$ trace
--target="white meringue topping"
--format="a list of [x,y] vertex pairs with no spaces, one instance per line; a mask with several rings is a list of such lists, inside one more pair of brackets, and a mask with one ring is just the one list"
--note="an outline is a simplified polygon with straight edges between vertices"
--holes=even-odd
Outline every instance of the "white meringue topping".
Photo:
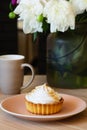
[[50,87],[45,84],[42,85],[35,87],[36,88],[31,91],[32,92],[27,93],[25,97],[27,101],[29,101],[36,104],[50,104],[59,102],[59,101],[61,98],[61,96]]

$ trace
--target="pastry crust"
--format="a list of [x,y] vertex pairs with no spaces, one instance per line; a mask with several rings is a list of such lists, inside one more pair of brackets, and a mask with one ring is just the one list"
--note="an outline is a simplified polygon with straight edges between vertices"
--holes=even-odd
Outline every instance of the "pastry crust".
[[31,102],[30,102],[25,99],[26,109],[30,112],[34,114],[47,115],[53,114],[59,112],[62,108],[63,103],[64,99],[62,97],[59,102],[54,104],[35,104]]

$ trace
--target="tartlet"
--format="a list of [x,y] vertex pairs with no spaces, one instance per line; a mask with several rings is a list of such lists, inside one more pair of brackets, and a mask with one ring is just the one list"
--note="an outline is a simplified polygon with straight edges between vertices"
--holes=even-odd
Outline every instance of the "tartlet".
[[37,86],[30,92],[25,95],[25,101],[26,109],[30,112],[35,114],[46,115],[53,114],[59,112],[62,108],[63,103],[64,101],[63,97],[62,97],[53,89],[47,85],[46,84],[42,84],[44,85]]

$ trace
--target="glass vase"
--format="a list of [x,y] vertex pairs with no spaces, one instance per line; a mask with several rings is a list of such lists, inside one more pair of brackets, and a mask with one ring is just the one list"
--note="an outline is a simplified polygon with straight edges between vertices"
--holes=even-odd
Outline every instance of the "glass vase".
[[67,88],[87,88],[87,34],[86,23],[84,24],[77,24],[75,30],[69,30],[65,32],[62,33],[62,32],[53,33],[49,34],[48,38],[47,39],[47,80],[48,84],[54,87]]

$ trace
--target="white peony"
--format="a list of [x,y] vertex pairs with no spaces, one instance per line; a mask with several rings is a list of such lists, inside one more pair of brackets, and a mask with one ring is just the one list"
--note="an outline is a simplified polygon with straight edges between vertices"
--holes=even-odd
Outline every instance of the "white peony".
[[70,27],[71,29],[75,29],[75,15],[73,9],[71,5],[68,1],[64,0],[49,0],[46,4],[44,8],[44,12],[43,14],[45,18],[46,16],[47,20],[47,21],[50,25],[50,31],[53,32],[60,31],[64,32],[65,31]]
[[19,19],[22,20],[23,20],[23,29],[24,33],[28,33],[41,32],[43,31],[42,26],[42,22],[38,22],[37,20],[37,16],[41,15],[43,11],[43,7],[39,0],[21,0],[20,2],[14,11],[14,13],[15,13],[19,15]]
[[76,15],[79,14],[83,13],[86,9],[87,12],[87,0],[70,0],[70,2],[72,5],[74,9]]

